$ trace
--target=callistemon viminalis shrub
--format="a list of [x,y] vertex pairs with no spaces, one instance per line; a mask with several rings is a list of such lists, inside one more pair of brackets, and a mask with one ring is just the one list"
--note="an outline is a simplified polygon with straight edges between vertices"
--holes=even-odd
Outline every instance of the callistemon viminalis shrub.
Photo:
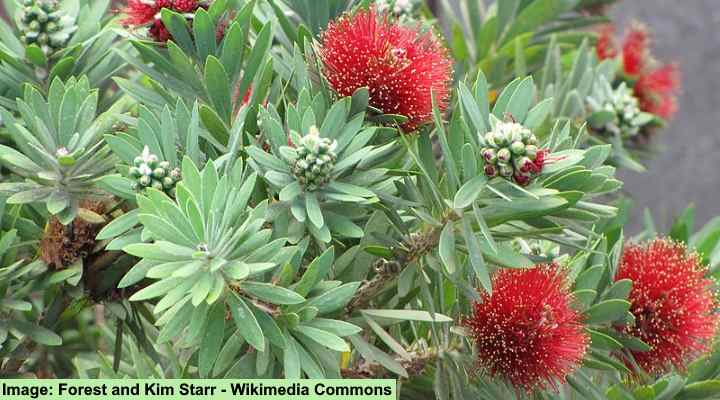
[[605,26],[600,31],[596,49],[598,59],[618,59],[620,65],[619,78],[632,86],[634,94],[638,99],[641,110],[658,116],[664,119],[671,119],[677,110],[677,95],[680,79],[677,64],[659,64],[650,53],[650,38],[646,27],[638,23],[634,23],[628,28],[620,47],[616,42],[614,35],[615,29],[612,25]]
[[[608,137],[641,131],[648,117],[635,79],[613,71],[621,59],[598,61],[588,43],[575,46],[577,35],[592,39],[592,30],[551,33],[555,29],[597,22],[575,12],[588,1],[548,8],[548,1],[496,2],[496,6],[450,8],[431,21],[432,4],[413,1],[360,2],[299,0],[249,1],[132,0],[118,4],[124,15],[106,12],[107,1],[59,0],[57,5],[78,27],[48,55],[32,39],[33,33],[57,28],[34,17],[21,2],[15,9],[19,15],[0,38],[0,163],[0,312],[0,375],[208,378],[402,378],[400,398],[457,400],[525,397],[622,399],[645,379],[635,398],[669,387],[687,399],[716,386],[718,356],[708,352],[715,329],[712,276],[717,264],[718,235],[712,224],[688,241],[710,265],[702,269],[690,253],[658,252],[646,274],[661,272],[663,264],[688,266],[670,270],[666,296],[642,297],[652,278],[624,273],[642,257],[622,254],[619,208],[602,203],[622,186],[608,160],[618,147]],[[654,383],[641,370],[666,376]],[[587,127],[613,135],[587,135]],[[30,9],[56,4],[37,0]],[[666,319],[665,309],[683,310]]]
[[573,299],[565,271],[556,265],[540,264],[531,268],[516,270],[501,270],[492,278],[493,293],[482,293],[481,300],[473,304],[473,314],[465,318],[464,323],[469,329],[477,351],[477,364],[493,376],[506,380],[515,387],[529,391],[559,386],[568,374],[579,368],[589,344],[589,339],[583,328],[581,315],[573,306]]
[[630,279],[633,283],[628,299],[631,303],[630,311],[635,320],[616,328],[625,333],[640,339],[651,348],[647,351],[631,351],[634,361],[648,373],[662,373],[673,367],[683,370],[688,362],[709,349],[717,332],[719,319],[717,298],[713,290],[715,284],[708,276],[708,268],[702,264],[698,255],[690,251],[682,244],[666,238],[658,238],[646,243],[626,245],[615,280]]
[[372,7],[344,15],[330,25],[320,38],[319,54],[323,65],[323,73],[333,89],[341,96],[350,96],[359,88],[365,87],[369,89],[371,106],[386,114],[398,114],[408,118],[402,125],[403,131],[410,132],[430,121],[434,100],[441,111],[446,109],[449,99],[452,74],[452,63],[445,48],[431,31],[425,31],[418,25],[401,26],[390,16]]

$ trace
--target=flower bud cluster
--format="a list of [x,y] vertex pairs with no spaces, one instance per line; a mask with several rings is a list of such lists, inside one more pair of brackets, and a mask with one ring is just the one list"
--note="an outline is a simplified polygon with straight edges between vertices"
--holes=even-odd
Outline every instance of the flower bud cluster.
[[498,121],[494,129],[484,135],[483,140],[487,146],[481,149],[481,155],[484,162],[484,173],[489,177],[499,176],[524,186],[530,183],[532,179],[541,172],[544,160],[544,151],[538,148],[538,141],[534,134],[528,129],[516,122],[504,122]]
[[329,139],[320,137],[316,129],[312,129],[309,135],[303,137],[296,147],[297,157],[292,167],[292,172],[302,187],[307,191],[313,191],[323,187],[330,181],[333,168],[337,159],[335,151],[338,142]]
[[637,135],[642,127],[647,121],[641,118],[641,111],[638,98],[633,93],[632,89],[623,84],[614,90],[612,97],[606,100],[602,105],[600,110],[591,110],[594,111],[602,111],[609,112],[615,115],[613,119],[605,124],[600,130],[621,134],[624,136],[633,136]]
[[150,153],[147,145],[142,154],[134,159],[133,164],[129,171],[130,178],[134,179],[133,186],[134,190],[140,191],[146,188],[150,187],[162,191],[173,197],[176,184],[181,178],[180,168],[172,168],[169,162],[160,160],[155,154]]
[[66,45],[70,38],[70,34],[76,29],[59,8],[56,0],[24,0],[19,21],[20,35],[21,40],[27,45],[35,44],[42,50],[45,55],[51,54],[61,49]]

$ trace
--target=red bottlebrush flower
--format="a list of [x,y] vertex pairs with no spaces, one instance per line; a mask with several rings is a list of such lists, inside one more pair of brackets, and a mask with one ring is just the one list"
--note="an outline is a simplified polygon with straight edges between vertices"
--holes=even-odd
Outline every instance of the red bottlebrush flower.
[[630,311],[635,317],[635,325],[619,328],[625,333],[641,339],[652,348],[647,352],[631,352],[640,367],[649,372],[664,372],[672,365],[681,370],[688,360],[708,350],[710,344],[714,337],[718,324],[718,317],[715,298],[711,289],[712,282],[705,277],[707,270],[700,262],[696,254],[688,253],[683,245],[668,239],[660,238],[643,245],[630,245],[625,248],[616,280],[629,279],[634,282],[629,297],[631,304]]
[[642,73],[645,68],[648,57],[648,49],[649,39],[647,29],[643,26],[636,23],[631,26],[630,31],[626,33],[623,44],[622,55],[623,67],[626,74],[630,76],[636,76]]
[[199,7],[198,0],[174,0],[172,6],[173,10],[183,13],[193,12]]
[[494,276],[492,284],[493,291],[491,295],[483,293],[481,302],[473,305],[474,313],[463,322],[470,330],[478,351],[478,362],[494,376],[501,376],[516,387],[529,391],[554,387],[580,365],[588,345],[588,338],[583,329],[580,314],[571,307],[572,297],[564,272],[554,265],[541,264],[529,269],[503,269]]
[[127,7],[122,11],[128,16],[122,22],[127,25],[138,26],[150,25],[148,31],[149,36],[158,42],[165,42],[171,38],[171,35],[159,17],[161,10],[165,8],[182,13],[188,13],[196,11],[201,5],[197,0],[128,0]]
[[324,73],[331,86],[342,96],[349,96],[362,87],[368,87],[370,94],[370,105],[390,114],[406,115],[409,119],[403,126],[404,131],[411,131],[431,120],[432,108],[431,91],[436,98],[439,108],[443,111],[447,108],[452,74],[452,65],[446,50],[431,32],[422,33],[418,27],[406,27],[398,25],[385,14],[378,14],[373,7],[368,10],[361,10],[352,15],[346,14],[331,24],[321,37],[320,57],[324,65]]
[[128,0],[127,6],[121,11],[128,16],[122,20],[123,24],[138,26],[147,24],[155,20],[155,17],[161,8],[158,6],[157,2],[144,0]]
[[547,156],[550,150],[546,149],[541,149],[537,152],[535,160],[533,162],[533,167],[531,171],[532,172],[538,174],[541,172],[545,164],[548,160]]
[[677,110],[676,97],[675,97],[680,85],[680,74],[677,65],[673,64],[667,64],[640,76],[634,87],[634,91],[640,102],[640,108],[644,111],[661,116],[663,118],[670,119]]
[[155,41],[164,43],[171,39],[171,35],[167,29],[164,24],[161,20],[156,20],[153,24],[148,31],[149,34]]
[[615,36],[615,27],[610,24],[602,26],[598,33],[598,37],[596,45],[596,52],[599,59],[602,60],[613,58],[617,56],[618,52],[616,47]]
[[[671,119],[677,110],[677,101],[676,97],[680,84],[680,74],[677,64],[669,64],[654,68],[654,62],[648,52],[649,36],[646,27],[636,22],[626,34],[623,44],[621,57],[624,77],[633,87],[635,96],[638,98],[641,110],[650,113],[657,115],[665,119]],[[596,48],[598,58],[604,59],[617,57],[617,50],[614,43],[614,27],[606,26],[600,30]]]

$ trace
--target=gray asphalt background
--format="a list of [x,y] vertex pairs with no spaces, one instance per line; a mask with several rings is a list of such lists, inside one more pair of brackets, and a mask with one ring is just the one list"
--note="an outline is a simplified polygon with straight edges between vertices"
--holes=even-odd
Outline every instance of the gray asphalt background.
[[690,203],[695,203],[697,223],[701,224],[720,214],[720,74],[720,0],[625,0],[613,8],[612,13],[619,25],[634,19],[647,24],[654,32],[654,53],[659,60],[675,60],[680,64],[683,75],[683,89],[679,103],[680,107],[678,114],[667,130],[654,139],[665,149],[652,160],[645,163],[648,169],[645,173],[622,173],[621,178],[625,183],[625,191],[636,203],[628,232],[636,232],[641,228],[640,217],[645,207],[651,209],[659,225],[665,226]]

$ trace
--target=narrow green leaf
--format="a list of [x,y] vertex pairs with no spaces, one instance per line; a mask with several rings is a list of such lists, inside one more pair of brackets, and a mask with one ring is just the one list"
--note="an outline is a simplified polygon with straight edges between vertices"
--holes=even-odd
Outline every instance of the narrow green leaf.
[[619,319],[625,316],[629,309],[630,305],[628,301],[617,299],[612,299],[603,301],[594,305],[585,312],[585,324],[596,324],[614,321]]
[[238,332],[242,335],[249,344],[259,351],[265,351],[265,337],[261,328],[253,313],[244,300],[233,293],[227,297],[227,302],[234,320],[238,328]]
[[455,256],[456,252],[455,244],[454,221],[448,221],[442,231],[440,236],[439,247],[439,254],[442,261],[450,275],[454,274],[457,268],[456,265],[457,265]]
[[217,302],[211,309],[208,318],[206,330],[199,347],[198,364],[199,373],[201,377],[208,377],[215,363],[224,340],[225,332],[225,304],[221,302]]
[[[220,118],[225,124],[229,124],[231,120],[232,104],[230,89],[231,90],[229,78],[221,62],[215,56],[209,56],[206,61],[205,68],[205,73],[204,77],[207,90],[215,110]],[[227,139],[220,143],[227,144]]]
[[460,188],[455,195],[453,209],[461,210],[470,205],[477,197],[481,193],[487,182],[487,177],[484,175],[478,175],[467,182],[462,186]]
[[406,321],[439,322],[451,322],[453,319],[441,314],[436,313],[432,315],[428,311],[410,310],[382,310],[369,309],[365,310],[360,310],[364,313],[377,318],[381,318],[393,320]]
[[345,352],[350,351],[348,344],[340,337],[334,334],[314,327],[304,325],[300,325],[293,329],[302,334],[309,339],[310,339],[327,348],[340,352]]
[[318,257],[313,260],[307,268],[297,285],[293,288],[295,292],[302,296],[306,296],[320,281],[326,277],[334,261],[334,247],[332,246]]
[[304,302],[305,298],[301,295],[291,290],[278,286],[266,283],[254,282],[242,282],[240,285],[241,289],[254,296],[262,300],[275,304],[298,304]]

